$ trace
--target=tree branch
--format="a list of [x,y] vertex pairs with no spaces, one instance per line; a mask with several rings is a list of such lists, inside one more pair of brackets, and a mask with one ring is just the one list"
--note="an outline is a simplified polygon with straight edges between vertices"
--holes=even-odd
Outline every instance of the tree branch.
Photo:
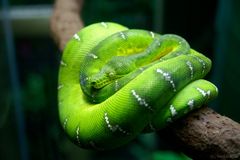
[[[234,121],[229,118],[220,115],[211,109],[207,107],[203,107],[189,114],[185,117],[175,122],[173,125],[169,126],[168,131],[172,133],[176,138],[176,140],[180,142],[179,148],[186,154],[190,156],[191,158],[196,159],[240,159],[240,124]],[[166,135],[171,135],[170,133]]]
[[83,0],[56,0],[55,3],[52,18],[51,16],[51,21],[50,25],[52,33],[53,33],[53,37],[55,41],[58,45],[60,50],[63,50],[67,41],[77,32],[83,27],[83,23],[79,15],[82,6]]
[[[209,108],[204,107],[189,114],[185,117],[179,120],[173,124],[167,129],[170,134],[177,138],[175,140],[180,142],[181,149],[189,156],[195,159],[240,159],[240,124],[226,117],[220,115]],[[54,9],[53,14],[51,20],[51,28],[55,42],[56,42],[62,51],[66,43],[75,32],[79,31],[83,27],[83,23],[80,18],[79,13],[81,9],[82,4],[82,0],[56,0]],[[164,135],[167,136],[168,134]]]

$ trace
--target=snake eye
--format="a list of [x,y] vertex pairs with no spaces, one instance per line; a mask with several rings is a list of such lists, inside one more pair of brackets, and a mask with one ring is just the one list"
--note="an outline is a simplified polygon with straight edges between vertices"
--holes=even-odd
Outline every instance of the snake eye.
[[109,72],[111,73],[108,73],[108,76],[111,78],[113,78],[115,74],[113,72]]
[[96,87],[97,83],[96,81],[92,81],[91,84],[91,86]]

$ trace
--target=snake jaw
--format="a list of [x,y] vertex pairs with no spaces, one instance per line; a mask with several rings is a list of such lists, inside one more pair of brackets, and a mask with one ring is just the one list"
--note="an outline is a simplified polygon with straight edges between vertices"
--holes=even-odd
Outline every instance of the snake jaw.
[[86,75],[82,74],[80,77],[80,81],[82,90],[86,96],[91,100],[89,101],[98,101],[96,97],[97,97],[98,93],[101,89],[114,82],[118,79],[122,77],[124,75],[117,75],[114,69],[108,67],[110,66],[105,66],[96,73],[94,73]]
[[103,79],[99,79],[91,81],[90,84],[92,88],[99,89],[103,88],[105,86],[111,82],[107,79],[105,78]]
[[109,84],[115,79],[116,79],[115,77],[115,73],[113,72],[106,72],[104,73],[100,72],[92,76],[92,78],[90,78],[90,86],[96,89],[100,89]]

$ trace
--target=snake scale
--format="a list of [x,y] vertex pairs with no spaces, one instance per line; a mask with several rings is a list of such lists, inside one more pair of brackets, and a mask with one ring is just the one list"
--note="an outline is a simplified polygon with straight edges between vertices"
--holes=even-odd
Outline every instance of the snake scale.
[[59,71],[58,99],[59,103],[59,114],[61,123],[68,136],[74,143],[83,148],[101,150],[111,149],[126,144],[140,134],[159,130],[175,120],[215,98],[218,93],[216,86],[202,78],[210,71],[211,65],[211,60],[195,50],[191,49],[187,41],[181,37],[173,34],[166,34],[162,35],[149,31],[137,29],[129,29],[122,25],[110,22],[101,22],[87,26],[73,36],[66,46],[63,53]]

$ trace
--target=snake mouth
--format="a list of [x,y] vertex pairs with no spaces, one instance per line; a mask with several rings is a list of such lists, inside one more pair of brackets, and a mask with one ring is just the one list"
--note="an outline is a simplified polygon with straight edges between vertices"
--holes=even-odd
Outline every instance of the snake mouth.
[[96,89],[100,89],[106,86],[112,82],[113,80],[103,77],[104,78],[99,79],[95,79],[91,80],[90,84],[92,88]]
[[95,78],[91,79],[90,84],[91,87],[95,89],[99,89],[103,88],[108,85],[112,83],[117,79],[121,78],[123,76],[119,75],[115,75],[115,76],[110,78],[109,76],[105,75],[105,76],[100,77],[102,78]]
[[103,80],[105,81],[92,81],[90,84],[93,88],[97,89],[101,89],[102,88],[110,83],[108,80]]
[[98,72],[94,74],[93,73],[89,80],[89,85],[90,85],[92,89],[99,89],[103,88],[108,85],[112,83],[117,79],[121,77],[121,75],[117,75],[114,69],[113,69],[107,65],[105,66]]

